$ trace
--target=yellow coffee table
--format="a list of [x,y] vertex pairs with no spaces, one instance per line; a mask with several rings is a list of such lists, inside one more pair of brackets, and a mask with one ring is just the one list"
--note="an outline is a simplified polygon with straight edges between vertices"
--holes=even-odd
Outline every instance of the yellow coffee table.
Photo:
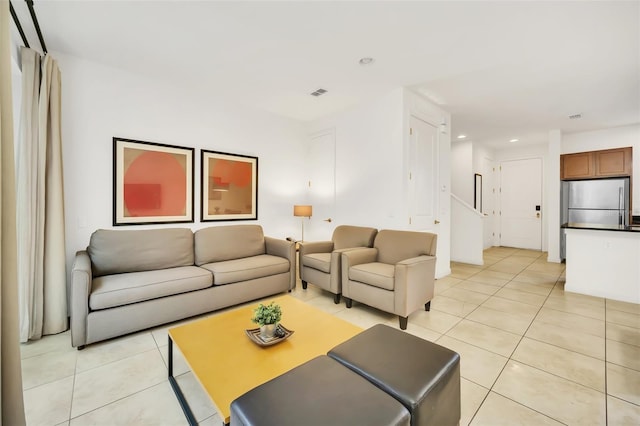
[[288,339],[272,346],[262,347],[251,341],[244,331],[258,326],[250,321],[254,310],[259,302],[188,324],[170,329],[168,342],[169,380],[190,424],[197,423],[173,375],[173,343],[179,348],[191,370],[213,402],[225,424],[229,423],[231,402],[239,396],[261,384],[319,355],[327,353],[330,349],[359,333],[362,329],[306,304],[290,296],[282,296],[262,301],[267,304],[272,300],[281,305],[283,313],[281,323],[288,329],[295,332]]

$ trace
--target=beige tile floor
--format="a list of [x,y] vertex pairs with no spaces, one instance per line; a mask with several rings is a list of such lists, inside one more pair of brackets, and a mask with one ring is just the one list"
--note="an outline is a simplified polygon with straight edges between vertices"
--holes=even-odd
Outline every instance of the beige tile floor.
[[[430,312],[415,312],[409,319],[408,332],[450,348],[461,354],[462,425],[532,425],[555,424],[586,425],[640,425],[640,305],[619,302],[564,292],[564,265],[546,263],[546,253],[498,247],[485,250],[485,266],[452,263],[452,275],[436,281],[436,295]],[[177,323],[89,346],[81,352],[71,348],[69,332],[22,345],[24,393],[28,425],[185,425],[186,421],[166,377],[167,329]],[[344,303],[335,306],[330,295],[312,286],[304,291],[299,284],[293,295],[309,304],[363,327],[384,323],[397,327],[396,317],[354,302],[353,309],[346,309]],[[222,422],[183,360],[176,359],[176,375],[201,425],[216,425]]]

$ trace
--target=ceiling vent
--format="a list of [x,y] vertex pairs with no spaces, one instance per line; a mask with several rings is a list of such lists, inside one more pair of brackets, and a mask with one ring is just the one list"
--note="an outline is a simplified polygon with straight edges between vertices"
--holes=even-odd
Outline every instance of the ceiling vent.
[[578,114],[569,115],[569,119],[578,119],[582,118],[582,114],[578,113]]
[[318,97],[328,92],[327,91],[327,90],[320,88],[310,94],[313,96]]

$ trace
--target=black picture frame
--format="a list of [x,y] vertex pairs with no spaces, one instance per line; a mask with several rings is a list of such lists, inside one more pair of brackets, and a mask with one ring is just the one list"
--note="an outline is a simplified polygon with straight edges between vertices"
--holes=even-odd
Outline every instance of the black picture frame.
[[482,213],[482,175],[475,172],[474,177],[474,208]]
[[201,212],[201,222],[248,220],[258,220],[258,157],[217,151],[201,150]]
[[159,224],[194,223],[194,148],[117,137],[113,137],[113,226]]

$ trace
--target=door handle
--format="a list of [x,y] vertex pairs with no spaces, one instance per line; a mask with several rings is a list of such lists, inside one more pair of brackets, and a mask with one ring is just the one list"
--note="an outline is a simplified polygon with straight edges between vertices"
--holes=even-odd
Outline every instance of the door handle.
[[540,214],[538,211],[536,214],[537,219],[538,218],[540,218]]
[[326,222],[331,223],[332,221],[332,219],[330,218],[326,219],[323,220]]
[[434,219],[434,224],[436,224],[436,225],[440,223],[440,221],[436,219],[435,221]]

